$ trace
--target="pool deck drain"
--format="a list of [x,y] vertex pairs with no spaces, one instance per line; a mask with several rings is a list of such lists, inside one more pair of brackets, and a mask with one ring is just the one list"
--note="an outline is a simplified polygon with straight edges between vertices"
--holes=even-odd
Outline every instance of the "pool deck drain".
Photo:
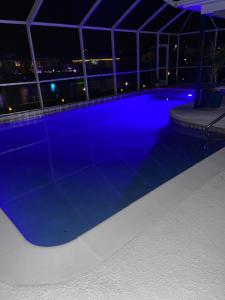
[[104,299],[116,300],[129,299],[152,299],[156,300],[167,299],[224,299],[225,291],[225,269],[224,265],[225,253],[225,197],[225,149],[222,149],[166,183],[74,241],[65,245],[51,248],[36,247],[26,242],[2,211],[0,211],[0,285],[0,299],[29,300],[44,299],[83,299],[87,300]]

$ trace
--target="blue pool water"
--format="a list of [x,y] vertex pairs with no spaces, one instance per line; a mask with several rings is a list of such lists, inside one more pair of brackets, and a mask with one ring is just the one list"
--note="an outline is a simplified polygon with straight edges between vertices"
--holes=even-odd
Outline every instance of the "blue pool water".
[[169,125],[169,111],[176,106],[192,101],[192,97],[187,97],[192,91],[182,90],[155,90],[149,94],[134,96],[116,101],[59,113],[28,122],[20,122],[12,126],[1,126],[0,134],[0,206],[6,214],[26,239],[35,245],[50,246],[62,244],[72,240],[116,213],[147,193],[217,150],[224,145],[218,142],[211,144],[205,149],[205,141],[195,137],[184,135],[173,130]]

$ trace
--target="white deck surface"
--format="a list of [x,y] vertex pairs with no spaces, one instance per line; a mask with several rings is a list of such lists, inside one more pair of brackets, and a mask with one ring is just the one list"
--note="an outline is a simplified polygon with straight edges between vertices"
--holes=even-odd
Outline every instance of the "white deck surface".
[[49,249],[32,246],[26,242],[2,212],[0,214],[0,300],[7,300],[106,300],[118,300],[122,299],[143,300],[177,300],[225,300],[225,149],[223,149],[178,176],[144,197],[75,241],[64,246],[54,247]]

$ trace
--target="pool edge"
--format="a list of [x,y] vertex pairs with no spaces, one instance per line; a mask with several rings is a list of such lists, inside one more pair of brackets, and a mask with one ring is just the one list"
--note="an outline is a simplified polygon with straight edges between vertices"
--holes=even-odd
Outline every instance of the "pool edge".
[[0,273],[0,281],[10,285],[44,285],[64,283],[70,281],[79,276],[93,269],[114,254],[126,244],[148,228],[150,226],[156,226],[162,217],[174,210],[200,187],[205,182],[222,171],[224,170],[225,156],[225,149],[223,148],[167,182],[148,194],[139,199],[124,209],[89,231],[75,240],[64,245],[47,248],[43,247],[34,246],[25,240],[5,214],[0,209],[0,262],[1,266]]

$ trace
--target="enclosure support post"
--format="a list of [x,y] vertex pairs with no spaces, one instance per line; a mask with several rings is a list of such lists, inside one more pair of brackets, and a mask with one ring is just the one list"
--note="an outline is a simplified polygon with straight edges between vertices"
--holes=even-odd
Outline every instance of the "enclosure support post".
[[218,39],[218,30],[216,30],[215,33],[215,38],[214,45],[216,51]]
[[136,44],[137,60],[137,90],[140,90],[140,35],[138,31],[136,34]]
[[177,49],[176,64],[176,82],[178,82],[179,68],[180,51],[180,34],[178,34],[177,45]]
[[199,52],[198,63],[196,71],[196,81],[195,96],[194,107],[197,108],[200,106],[201,98],[201,79],[203,63],[204,51],[205,38],[206,20],[206,16],[204,15],[201,16],[200,32],[199,41],[200,39],[199,48],[200,49]]
[[35,0],[35,1],[30,11],[26,21],[28,25],[31,25],[39,11],[41,7],[44,0]]
[[159,82],[159,50],[160,36],[158,32],[157,36],[156,51],[156,80],[158,84]]
[[82,61],[83,74],[84,78],[85,92],[86,96],[86,100],[89,100],[89,92],[88,85],[87,74],[85,58],[85,51],[83,37],[83,31],[81,27],[80,26],[79,31],[80,45]]
[[38,72],[38,68],[34,51],[33,43],[32,38],[30,27],[31,26],[27,24],[26,27],[27,29],[28,41],[30,49],[31,55],[33,66],[35,78],[37,86],[38,95],[40,104],[40,106],[43,110],[44,106],[43,99],[41,89],[39,78]]
[[169,76],[169,64],[170,50],[170,35],[168,35],[168,45],[167,50],[166,65],[166,83],[168,86]]
[[111,39],[112,55],[113,71],[114,88],[114,95],[117,95],[118,91],[117,93],[117,82],[116,65],[116,59],[115,42],[115,34],[113,30],[111,32]]

